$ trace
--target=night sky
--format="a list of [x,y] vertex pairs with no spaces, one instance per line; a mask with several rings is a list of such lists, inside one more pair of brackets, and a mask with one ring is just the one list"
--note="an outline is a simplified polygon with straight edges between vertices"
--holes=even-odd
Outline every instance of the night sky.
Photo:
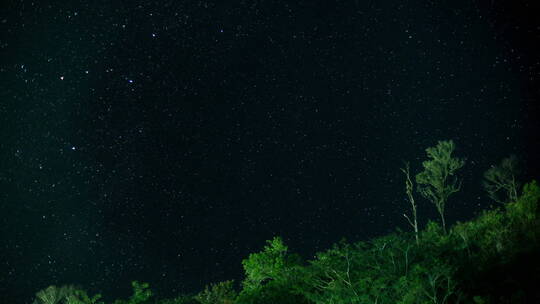
[[[261,249],[266,240],[280,234],[292,250],[307,259],[344,237],[351,241],[364,240],[409,227],[402,214],[409,211],[400,167],[408,160],[414,173],[419,172],[426,148],[448,138],[456,141],[456,156],[466,157],[463,191],[452,197],[447,206],[448,221],[467,220],[492,204],[480,188],[482,172],[513,152],[526,164],[523,181],[539,176],[538,120],[540,91],[540,12],[525,1],[357,1],[219,1],[104,1],[2,1],[0,8],[0,303],[30,303],[35,292],[51,284],[79,284],[91,292],[103,292],[106,299],[128,296],[132,279],[149,282],[160,297],[200,291],[207,283],[242,278],[241,259]],[[434,206],[419,197],[419,222],[438,218]]]

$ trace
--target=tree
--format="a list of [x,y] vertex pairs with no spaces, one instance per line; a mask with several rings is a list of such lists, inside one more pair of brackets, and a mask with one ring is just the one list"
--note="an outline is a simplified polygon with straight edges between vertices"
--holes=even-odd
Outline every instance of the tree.
[[401,170],[405,175],[405,185],[406,193],[411,204],[412,212],[412,220],[407,214],[403,214],[413,228],[415,233],[416,242],[418,246],[419,241],[418,236],[417,210],[417,206],[414,199],[413,195],[414,187],[413,183],[410,177],[410,167],[408,162],[405,163],[405,168],[401,168]]
[[268,241],[262,252],[250,254],[248,258],[242,261],[245,273],[245,278],[242,284],[243,289],[239,294],[236,303],[241,304],[268,304],[272,303],[289,304],[299,304],[306,303],[306,299],[295,290],[295,286],[302,281],[299,270],[302,261],[299,255],[289,253],[287,247],[279,236],[273,239]]
[[504,203],[515,202],[518,198],[518,191],[520,184],[517,180],[517,176],[519,173],[519,169],[517,157],[514,155],[504,158],[498,166],[493,166],[484,173],[484,180],[482,184],[487,193],[490,198],[499,203]]
[[226,281],[217,283],[205,287],[204,291],[201,292],[193,298],[202,304],[233,304],[237,294],[233,287],[233,280]]
[[539,206],[540,202],[540,187],[535,179],[523,186],[522,194],[516,200],[505,205],[509,220],[514,229],[520,232],[520,237],[526,237],[532,240],[537,240],[540,232],[540,223],[538,220],[540,217],[540,210]]
[[101,294],[98,294],[92,297],[89,296],[86,291],[81,289],[76,289],[73,294],[69,295],[66,299],[66,304],[103,304],[103,302],[99,300],[101,299]]
[[269,280],[274,280],[286,277],[288,272],[290,272],[294,266],[300,264],[300,258],[296,255],[288,254],[288,247],[285,245],[280,237],[276,237],[267,241],[267,245],[262,252],[250,254],[248,258],[242,261],[246,277],[243,283],[244,289],[249,289],[260,286],[263,283]]
[[440,264],[431,265],[429,267],[419,264],[413,268],[411,277],[412,283],[409,287],[410,294],[405,296],[405,298],[410,298],[411,296],[415,299],[409,303],[431,303],[436,304],[459,303],[463,295],[462,291],[459,288],[454,275],[456,271],[452,266],[444,264],[442,261]]
[[71,285],[66,285],[59,287],[52,285],[36,293],[36,298],[34,303],[39,304],[58,304],[63,302],[69,297],[74,294],[77,289]]
[[305,280],[306,286],[302,287],[305,297],[316,303],[360,303],[363,297],[370,296],[366,294],[365,290],[360,290],[364,286],[372,286],[375,284],[361,284],[360,280],[370,280],[371,278],[367,273],[358,271],[368,269],[357,264],[366,261],[367,252],[365,249],[366,244],[362,243],[355,245],[348,244],[343,239],[339,244],[335,244],[332,248],[324,252],[317,253],[315,260],[310,261],[310,266],[305,269]]
[[141,283],[137,281],[133,281],[132,283],[133,293],[131,297],[127,300],[118,300],[114,301],[114,304],[137,304],[146,303],[152,296],[152,292],[150,288],[148,283]]
[[461,183],[455,175],[456,171],[464,166],[465,162],[463,159],[452,157],[452,153],[455,148],[453,140],[447,141],[439,141],[437,146],[427,148],[426,153],[430,159],[422,163],[424,171],[416,175],[416,181],[418,185],[418,190],[422,196],[430,201],[435,205],[440,216],[444,234],[446,232],[446,226],[444,212],[446,203],[450,195],[459,191],[461,187]]
[[343,240],[326,251],[317,253],[314,260],[309,261],[309,265],[304,268],[304,283],[301,289],[306,298],[316,303],[354,304],[369,303],[407,303],[400,300],[408,288],[402,286],[408,284],[409,272],[416,257],[415,251],[419,248],[413,245],[409,236],[401,233],[393,234],[374,239],[369,242],[359,242],[352,244],[347,243]]

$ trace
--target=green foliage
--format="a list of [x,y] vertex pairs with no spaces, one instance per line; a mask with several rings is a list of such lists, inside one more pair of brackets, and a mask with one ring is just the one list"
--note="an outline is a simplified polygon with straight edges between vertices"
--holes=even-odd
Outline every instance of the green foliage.
[[181,295],[171,299],[164,299],[158,300],[157,299],[156,304],[196,304],[200,303],[198,301],[194,299],[194,296],[185,295]]
[[484,297],[478,296],[474,296],[473,299],[474,304],[487,304],[489,303],[488,300],[487,301]]
[[305,269],[305,281],[306,285],[302,288],[306,298],[318,303],[359,303],[360,299],[360,278],[356,270],[364,259],[365,254],[364,249],[366,245],[362,243],[352,245],[342,242],[335,245],[330,249],[324,252],[318,253],[315,260],[310,261],[310,266]]
[[[448,260],[444,258],[445,254],[451,254],[451,237],[443,233],[439,224],[431,223],[428,231],[422,234],[421,242],[417,245],[414,235],[399,233],[377,238],[368,243],[347,244],[343,242],[324,252],[318,253],[316,257],[305,270],[305,285],[302,290],[306,297],[315,303],[333,303],[337,304],[372,303],[388,304],[449,303],[462,297],[462,292],[455,277],[456,267]],[[433,249],[429,247],[442,247]]]
[[36,293],[36,300],[41,304],[56,304],[60,302],[64,297],[62,294],[61,289],[56,287],[57,286],[50,286]]
[[275,303],[284,304],[307,304],[312,303],[307,301],[305,297],[292,288],[292,285],[296,284],[295,282],[279,281],[269,281],[268,283],[251,289],[245,289],[241,291],[235,303],[238,304],[277,304]]
[[376,240],[371,244],[361,242],[354,244],[348,244],[343,241],[324,252],[318,253],[315,260],[310,261],[310,266],[307,270],[306,278],[311,288],[306,288],[305,293],[307,298],[317,303],[359,303],[376,301],[376,300],[384,290],[386,286],[384,279],[376,275],[381,272],[383,266],[379,261],[381,252],[385,250],[386,243]]
[[[469,291],[467,293],[477,295],[470,300],[476,303],[521,303],[536,302],[530,300],[532,296],[540,297],[535,283],[531,283],[539,280],[540,262],[536,257],[540,255],[540,223],[538,215],[538,205],[540,197],[540,189],[535,181],[523,186],[522,195],[514,202],[508,203],[504,207],[493,210],[485,211],[475,219],[465,223],[459,223],[452,228],[452,235],[461,240],[454,248],[454,252],[459,252],[464,246],[467,253],[467,258],[460,258],[453,262],[459,269],[457,277],[461,285]],[[461,247],[460,243],[466,245]]]
[[[416,224],[416,204],[412,196],[413,188],[408,165],[402,170],[406,176],[406,191],[413,209],[413,219],[407,218],[414,229],[414,233],[398,232],[364,242],[349,244],[343,240],[325,251],[316,254],[313,259],[304,264],[298,255],[291,253],[280,237],[268,240],[262,251],[250,254],[242,263],[245,273],[240,292],[234,291],[233,280],[211,284],[195,296],[179,296],[173,299],[151,300],[152,293],[147,283],[132,282],[133,294],[128,300],[116,300],[113,304],[352,304],[375,303],[379,304],[524,303],[538,303],[540,296],[537,286],[540,276],[540,188],[536,180],[524,185],[521,196],[516,189],[506,193],[508,203],[496,209],[485,211],[471,221],[454,225],[447,234],[444,217],[444,208],[449,196],[460,189],[460,182],[454,173],[464,165],[464,161],[451,156],[454,146],[452,141],[440,141],[437,146],[426,150],[430,160],[423,162],[424,171],[416,176],[419,192],[436,205],[442,220],[440,224],[430,220],[424,230],[419,230]],[[90,297],[84,290],[69,286],[50,286],[36,294],[35,304],[104,304],[100,301],[101,295]],[[513,171],[513,160],[508,160],[495,170],[489,170],[486,179],[492,183],[513,180],[508,178]],[[508,189],[501,186],[494,190]]]
[[540,188],[535,180],[524,185],[523,189],[522,194],[515,202],[510,203],[505,206],[507,210],[508,214],[513,222],[530,223],[534,222],[538,218],[538,214],[540,210],[538,207],[538,202],[540,198]]
[[132,284],[132,288],[133,286],[134,293],[130,299],[130,304],[133,304],[142,303],[146,301],[152,296],[152,292],[149,287],[149,283],[141,283],[137,281],[133,281]]
[[55,304],[64,303],[70,295],[74,294],[77,289],[71,285],[66,285],[59,287],[52,285],[36,293],[36,300],[33,302],[40,304]]
[[33,302],[36,304],[104,304],[100,300],[101,296],[102,295],[98,294],[92,297],[88,296],[87,292],[72,285],[65,285],[60,287],[50,286],[40,291],[36,295],[36,300]]
[[245,279],[243,282],[244,289],[249,289],[258,287],[264,282],[271,280],[277,280],[284,279],[294,271],[294,267],[300,264],[300,256],[288,254],[288,247],[285,245],[280,237],[276,237],[268,241],[262,252],[250,254],[248,258],[243,260],[242,263],[245,273]]
[[[513,231],[522,231],[522,233],[518,235],[513,235],[514,240],[520,240],[525,243],[534,245],[539,243],[540,239],[540,210],[539,206],[540,194],[540,188],[535,180],[524,185],[521,196],[514,202],[509,203],[505,205],[509,221]],[[520,244],[520,246],[525,246],[525,244]]]
[[454,229],[467,243],[469,247],[475,246],[471,248],[478,254],[481,254],[483,260],[497,256],[505,250],[512,248],[508,242],[510,239],[510,230],[505,215],[498,210],[491,210],[489,211],[485,211],[474,221],[462,224],[458,224]]
[[79,289],[74,291],[74,293],[69,295],[66,299],[66,304],[103,304],[103,302],[98,300],[102,299],[101,298],[101,294],[96,294],[95,296],[91,297],[88,295],[86,291]]
[[226,281],[217,283],[205,287],[205,289],[194,297],[200,304],[233,304],[237,294],[233,286],[234,281],[230,280]]
[[141,283],[137,281],[133,281],[132,284],[133,291],[133,295],[127,300],[117,300],[113,303],[116,304],[135,304],[148,303],[152,295],[152,291],[150,290],[149,285],[148,283]]
[[452,300],[460,299],[462,296],[454,276],[456,270],[451,266],[444,263],[440,263],[429,267],[424,267],[423,265],[419,264],[414,267],[410,279],[412,283],[408,291],[403,298],[410,303],[417,303],[415,302],[410,302],[411,299],[415,299],[421,303],[432,303],[440,304],[451,303]]
[[245,272],[245,278],[242,284],[243,288],[238,297],[237,303],[247,304],[248,303],[260,304],[267,303],[304,303],[304,299],[296,294],[295,287],[301,279],[299,271],[302,262],[300,257],[296,254],[292,254],[288,252],[288,248],[278,236],[268,241],[262,252],[250,254],[248,258],[242,261]]
[[469,251],[474,251],[476,256],[483,261],[488,261],[505,257],[512,257],[516,250],[532,246],[538,245],[540,227],[538,214],[539,212],[538,204],[540,197],[540,188],[534,180],[523,187],[523,194],[514,202],[509,203],[504,206],[505,210],[498,209],[485,211],[478,217],[475,220],[464,223],[458,223],[451,231],[461,238],[466,245]]
[[482,184],[487,193],[490,198],[499,203],[504,203],[515,202],[518,197],[518,188],[520,187],[520,183],[516,180],[519,173],[518,162],[516,155],[511,155],[511,156],[502,160],[500,165],[491,168],[484,173],[484,179]]
[[[536,303],[540,295],[536,285],[540,278],[540,215],[540,188],[535,180],[523,186],[522,194],[515,200],[497,209],[485,211],[471,221],[455,224],[447,234],[440,223],[431,221],[419,233],[418,243],[414,234],[399,232],[365,242],[349,243],[342,241],[325,251],[316,254],[313,260],[304,265],[298,255],[292,254],[279,237],[269,240],[261,252],[251,254],[242,263],[247,274],[241,290],[237,295],[232,280],[210,285],[196,296],[181,296],[171,299],[151,301],[152,294],[147,283],[132,282],[134,293],[128,300],[116,300],[115,304],[325,304],[349,304],[372,303],[384,304],[519,303]],[[51,286],[37,293],[35,304],[101,304],[99,295],[90,298],[83,290],[70,286],[57,287]]]
[[446,226],[444,212],[446,203],[450,195],[459,191],[462,184],[455,175],[456,171],[464,166],[465,162],[463,159],[452,157],[452,153],[455,148],[453,141],[448,141],[439,141],[437,146],[427,148],[426,153],[430,159],[422,163],[424,170],[420,173],[416,175],[416,181],[418,185],[418,190],[421,195],[433,203],[436,207],[441,219],[443,231],[446,233]]

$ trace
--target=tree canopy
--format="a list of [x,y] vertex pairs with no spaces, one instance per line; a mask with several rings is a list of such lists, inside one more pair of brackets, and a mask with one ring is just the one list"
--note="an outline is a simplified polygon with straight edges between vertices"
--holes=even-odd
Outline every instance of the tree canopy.
[[423,196],[434,204],[441,218],[443,230],[446,232],[446,225],[444,212],[446,203],[450,195],[459,191],[461,187],[461,182],[455,174],[458,170],[464,166],[466,160],[458,158],[452,156],[455,146],[452,140],[446,141],[439,141],[436,146],[427,148],[426,152],[429,159],[422,163],[424,170],[416,175],[416,181],[418,185],[418,190]]

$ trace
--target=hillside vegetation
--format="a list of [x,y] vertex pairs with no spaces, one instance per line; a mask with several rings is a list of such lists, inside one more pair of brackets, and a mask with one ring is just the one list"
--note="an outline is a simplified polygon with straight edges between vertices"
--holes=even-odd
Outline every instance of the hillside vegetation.
[[[406,220],[412,228],[410,232],[400,231],[366,241],[351,243],[342,240],[325,251],[317,253],[312,260],[305,260],[289,250],[280,237],[269,240],[260,252],[253,253],[243,260],[244,277],[241,282],[228,281],[209,284],[204,290],[195,295],[183,295],[170,299],[161,299],[154,297],[148,284],[133,282],[133,296],[124,300],[115,300],[113,304],[357,304],[372,303],[376,304],[513,303],[540,303],[540,290],[537,285],[540,280],[540,187],[535,180],[521,186],[518,179],[519,172],[516,157],[510,157],[485,172],[483,183],[488,198],[493,200],[498,207],[485,211],[470,221],[456,223],[448,228],[445,218],[445,210],[453,194],[461,190],[459,171],[465,164],[465,160],[453,157],[454,145],[452,141],[440,141],[437,146],[426,149],[428,159],[422,165],[424,170],[413,176],[407,163],[402,170],[404,176],[405,194],[411,204],[404,207]],[[103,304],[99,295],[89,296],[83,289],[70,286],[51,286],[36,294],[35,304]],[[430,221],[424,228],[418,227],[417,212],[419,198],[430,202],[440,215],[437,221]]]

